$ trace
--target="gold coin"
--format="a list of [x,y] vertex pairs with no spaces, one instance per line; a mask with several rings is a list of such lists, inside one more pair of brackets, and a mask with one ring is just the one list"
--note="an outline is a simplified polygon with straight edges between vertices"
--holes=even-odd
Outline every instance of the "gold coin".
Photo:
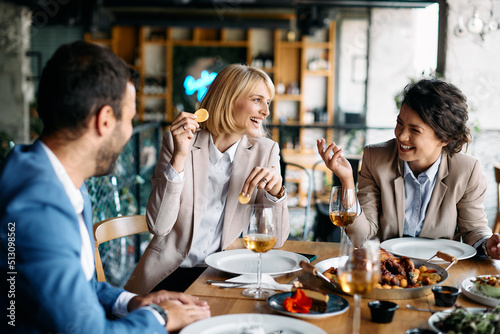
[[244,196],[240,193],[238,197],[238,201],[242,204],[246,204],[250,201],[250,197]]
[[197,112],[193,113],[197,116],[197,122],[202,123],[200,122],[204,122],[209,118],[209,114],[207,110],[203,108],[201,108],[195,111]]

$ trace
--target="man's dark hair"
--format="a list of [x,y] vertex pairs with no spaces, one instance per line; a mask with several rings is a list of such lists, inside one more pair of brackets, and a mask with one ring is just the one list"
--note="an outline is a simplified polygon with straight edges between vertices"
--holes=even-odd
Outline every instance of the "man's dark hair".
[[69,44],[62,45],[55,53],[47,63],[41,75],[38,92],[38,113],[44,124],[43,135],[50,135],[60,130],[68,130],[78,136],[86,126],[88,119],[103,107],[109,105],[112,109],[117,120],[121,120],[122,100],[125,95],[127,81],[137,84],[137,76],[131,68],[121,59],[108,49],[87,42],[79,41]]
[[471,141],[471,135],[470,130],[467,124],[468,118],[468,109],[466,96],[455,86],[438,79],[425,79],[418,82],[412,83],[405,87],[404,92],[403,104],[405,104],[417,113],[423,121],[433,129],[440,140],[449,144],[443,148],[450,156],[461,151],[464,145],[468,145]]

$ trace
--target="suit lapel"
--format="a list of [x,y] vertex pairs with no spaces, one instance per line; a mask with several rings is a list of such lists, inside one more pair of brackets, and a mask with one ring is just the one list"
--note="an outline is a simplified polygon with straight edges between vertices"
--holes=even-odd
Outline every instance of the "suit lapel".
[[92,211],[92,207],[88,193],[87,189],[84,183],[80,189],[81,192],[84,200],[83,216],[87,229],[89,232],[89,234],[92,246],[92,249],[94,249],[94,245],[93,230]]
[[394,181],[394,188],[396,204],[396,212],[398,228],[399,237],[403,236],[405,220],[405,201],[404,180],[402,170],[403,172],[403,161],[397,158],[398,164],[398,170],[397,168],[398,173],[397,177]]
[[204,148],[208,148],[209,142],[209,133],[205,131],[200,131],[197,136],[193,144],[193,147],[191,151],[191,164],[186,164],[186,173],[192,173],[193,186],[188,190],[193,192],[193,233],[195,233],[201,221],[205,209],[206,188],[209,170],[209,150]]
[[226,242],[232,242],[232,240],[228,240],[228,237],[238,232],[234,230],[239,230],[243,227],[243,222],[238,223],[235,219],[235,214],[237,206],[240,205],[238,201],[238,196],[248,175],[249,175],[251,166],[249,163],[252,159],[252,143],[248,140],[247,136],[243,136],[235,154],[230,181],[230,184],[226,201],[222,239],[222,247],[223,249],[227,248]]
[[448,188],[446,184],[442,181],[447,177],[449,173],[448,168],[448,158],[447,154],[443,153],[440,166],[438,173],[436,177],[436,181],[427,210],[424,221],[422,229],[419,235],[432,235],[432,231],[436,226],[437,222],[436,219],[438,211],[442,203]]

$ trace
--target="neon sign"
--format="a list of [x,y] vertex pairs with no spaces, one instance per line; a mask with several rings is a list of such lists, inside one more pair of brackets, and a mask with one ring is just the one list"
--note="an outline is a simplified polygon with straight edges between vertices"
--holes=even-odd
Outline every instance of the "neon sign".
[[198,90],[197,97],[198,101],[201,101],[205,95],[208,89],[208,87],[213,81],[218,74],[215,72],[210,73],[204,69],[201,73],[201,77],[197,80],[191,76],[187,76],[184,81],[185,94],[189,96],[189,95],[193,95]]

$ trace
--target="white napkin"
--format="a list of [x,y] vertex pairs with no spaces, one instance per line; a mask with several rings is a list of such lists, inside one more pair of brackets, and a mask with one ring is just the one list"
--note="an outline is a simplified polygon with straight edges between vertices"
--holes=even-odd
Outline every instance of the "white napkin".
[[[223,287],[230,287],[234,285],[230,282],[250,283],[248,284],[239,286],[236,288],[252,288],[257,287],[257,274],[244,274],[239,276],[226,280],[227,283],[215,283],[211,284]],[[271,289],[283,291],[290,291],[292,287],[292,284],[281,284],[276,282],[273,277],[268,274],[262,274],[261,287],[265,289]]]

